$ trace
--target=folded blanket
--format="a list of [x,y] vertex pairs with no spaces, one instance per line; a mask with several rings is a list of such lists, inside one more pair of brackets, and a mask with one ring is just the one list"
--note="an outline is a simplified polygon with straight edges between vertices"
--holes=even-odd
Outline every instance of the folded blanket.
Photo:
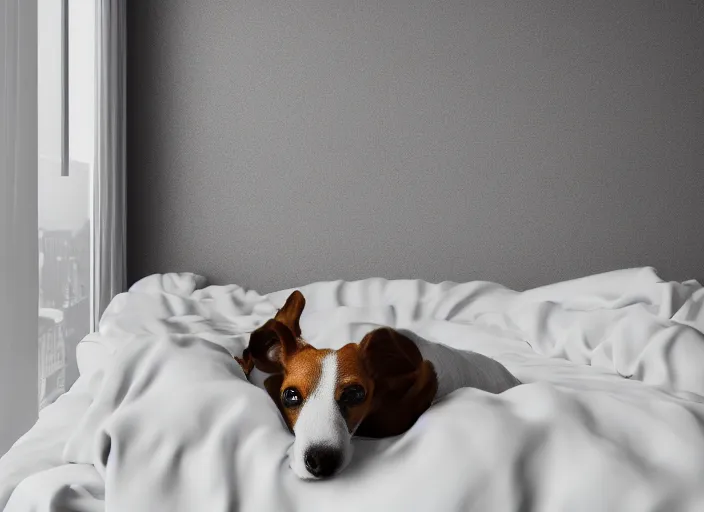
[[[83,382],[90,379],[90,399],[63,447],[62,459],[19,480],[4,458],[0,462],[0,500],[5,495],[9,511],[43,510],[216,511],[359,511],[537,510],[542,511],[704,510],[704,338],[704,290],[697,282],[665,283],[647,268],[612,272],[519,293],[487,282],[430,284],[420,281],[319,282],[300,288],[308,302],[300,323],[306,340],[317,347],[337,348],[382,324],[411,331],[426,339],[493,357],[525,383],[497,396],[470,388],[454,392],[435,403],[405,435],[381,440],[355,439],[353,462],[341,475],[327,481],[305,482],[295,477],[288,466],[287,452],[293,440],[268,394],[248,382],[232,356],[242,353],[250,332],[273,315],[291,290],[263,296],[236,286],[203,288],[203,279],[188,273],[151,276],[116,298],[106,312],[98,332],[80,344],[78,356]],[[10,483],[2,475],[15,475]]]

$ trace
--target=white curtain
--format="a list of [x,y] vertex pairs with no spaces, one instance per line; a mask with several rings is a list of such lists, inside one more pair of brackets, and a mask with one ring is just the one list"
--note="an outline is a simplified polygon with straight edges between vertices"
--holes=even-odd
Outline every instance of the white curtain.
[[93,329],[97,328],[97,322],[111,299],[117,294],[123,291],[126,283],[125,233],[126,215],[125,207],[126,167],[125,125],[126,49],[126,0],[96,0],[96,38],[97,42],[96,57],[96,165],[94,188],[93,230],[94,236],[93,263]]
[[0,0],[0,456],[4,453],[13,441],[32,424],[37,415],[37,376],[38,372],[37,323],[38,256],[37,247],[37,3],[32,0]]

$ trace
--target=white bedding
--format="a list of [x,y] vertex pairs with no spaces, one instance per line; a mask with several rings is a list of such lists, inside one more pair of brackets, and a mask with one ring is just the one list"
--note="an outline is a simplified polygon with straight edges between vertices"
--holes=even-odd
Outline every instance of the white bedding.
[[697,282],[666,283],[648,268],[612,272],[519,293],[488,282],[430,284],[420,281],[369,280],[310,284],[301,288],[308,302],[301,321],[304,337],[317,347],[338,347],[382,324],[411,330],[428,339],[494,356],[525,383],[498,396],[471,389],[458,390],[435,405],[403,436],[381,440],[354,439],[353,463],[341,474],[328,481],[302,482],[288,469],[287,450],[293,441],[267,393],[247,382],[231,355],[241,353],[249,332],[273,315],[291,290],[263,296],[236,286],[202,288],[205,280],[190,273],[149,276],[115,299],[101,321],[99,333],[87,337],[77,348],[81,378],[66,395],[43,411],[37,424],[0,461],[0,508],[9,511],[307,511],[607,511],[704,511],[704,290]]

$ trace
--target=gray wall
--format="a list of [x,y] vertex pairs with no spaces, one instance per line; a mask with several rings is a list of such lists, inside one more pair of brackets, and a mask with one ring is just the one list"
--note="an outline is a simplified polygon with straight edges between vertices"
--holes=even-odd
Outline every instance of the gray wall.
[[129,270],[132,280],[153,272],[188,270],[203,273],[217,282],[236,282],[264,291],[326,279],[352,279],[374,275],[445,280],[490,279],[520,288],[622,267],[654,264],[668,279],[704,276],[704,9],[702,1],[586,0],[582,1],[408,0],[131,0],[129,7],[128,122]]

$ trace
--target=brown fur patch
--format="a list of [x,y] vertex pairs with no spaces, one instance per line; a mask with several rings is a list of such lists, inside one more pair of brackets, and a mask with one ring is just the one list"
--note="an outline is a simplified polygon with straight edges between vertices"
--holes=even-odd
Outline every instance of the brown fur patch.
[[300,406],[293,408],[281,408],[283,414],[290,429],[293,430],[302,406],[318,384],[321,374],[323,358],[332,351],[328,350],[319,350],[307,345],[303,345],[293,354],[284,361],[284,372],[279,395],[287,388],[292,387],[296,388],[303,398],[303,402]]
[[364,369],[363,363],[360,359],[359,349],[359,345],[351,343],[344,346],[337,351],[338,375],[337,387],[335,394],[336,400],[339,400],[346,387],[353,385],[359,385],[364,388],[366,395],[365,400],[360,404],[348,408],[345,412],[345,418],[349,432],[353,432],[361,423],[370,410],[373,401],[374,387],[374,382]]

